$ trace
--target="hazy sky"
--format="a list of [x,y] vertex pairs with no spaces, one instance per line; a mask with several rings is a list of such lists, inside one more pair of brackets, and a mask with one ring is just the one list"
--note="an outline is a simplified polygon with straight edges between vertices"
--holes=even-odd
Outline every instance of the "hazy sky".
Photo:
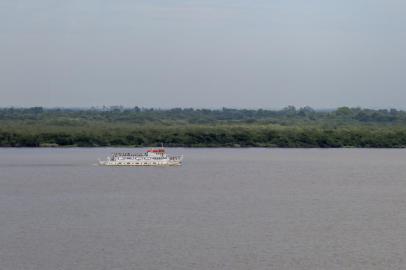
[[317,108],[329,108],[344,105],[370,107],[389,107],[406,108],[406,0],[160,0],[0,0],[0,106],[86,106],[115,105],[157,107],[217,107],[276,108],[291,104],[298,106],[308,105]]

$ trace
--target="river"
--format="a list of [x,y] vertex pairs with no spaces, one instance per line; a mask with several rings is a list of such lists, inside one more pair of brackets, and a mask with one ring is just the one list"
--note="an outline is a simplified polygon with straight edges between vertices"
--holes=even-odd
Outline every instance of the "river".
[[368,149],[169,149],[169,153],[185,155],[184,165],[180,167],[156,168],[99,167],[95,165],[97,160],[117,151],[144,151],[142,149],[80,148],[54,149],[0,149],[0,270],[53,270],[84,269],[89,270],[148,269],[195,270],[222,269],[232,270],[265,269],[289,270],[300,269],[370,269],[406,269],[406,150]]

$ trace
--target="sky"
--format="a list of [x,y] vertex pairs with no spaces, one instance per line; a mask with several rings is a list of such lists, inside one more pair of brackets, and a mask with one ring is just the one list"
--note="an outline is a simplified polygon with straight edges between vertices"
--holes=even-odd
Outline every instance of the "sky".
[[373,108],[406,108],[406,0],[169,0],[0,0],[0,107],[17,106],[80,107],[120,105],[164,108],[177,107],[218,108],[224,107],[243,108],[280,108],[287,105],[332,108],[340,106],[357,106]]

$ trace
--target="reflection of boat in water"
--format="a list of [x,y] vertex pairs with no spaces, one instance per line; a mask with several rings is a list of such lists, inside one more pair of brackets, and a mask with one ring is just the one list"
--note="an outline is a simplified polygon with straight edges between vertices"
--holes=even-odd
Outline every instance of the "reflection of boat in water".
[[164,148],[160,149],[152,149],[148,150],[144,153],[114,153],[104,161],[99,160],[99,164],[105,166],[177,166],[182,165],[183,156],[168,156]]

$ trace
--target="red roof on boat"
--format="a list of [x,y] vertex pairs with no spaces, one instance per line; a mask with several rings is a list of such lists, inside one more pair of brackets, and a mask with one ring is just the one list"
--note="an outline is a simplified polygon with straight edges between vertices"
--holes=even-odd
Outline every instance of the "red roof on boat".
[[151,150],[147,150],[147,152],[159,153],[163,153],[166,151],[163,149],[149,149]]

